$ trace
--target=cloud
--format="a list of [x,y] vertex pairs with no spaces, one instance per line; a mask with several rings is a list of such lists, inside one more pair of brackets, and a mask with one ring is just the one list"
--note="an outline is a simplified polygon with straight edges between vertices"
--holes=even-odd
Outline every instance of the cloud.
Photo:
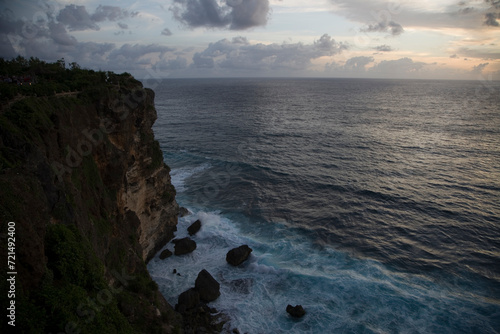
[[107,6],[99,5],[94,14],[90,18],[95,22],[101,22],[106,20],[113,21],[122,20],[127,18],[131,16],[134,16],[138,14],[137,12],[130,14],[128,11],[116,6]]
[[500,24],[500,23],[495,19],[500,18],[496,13],[491,13],[491,12],[485,14],[485,20],[484,24],[488,26],[498,27]]
[[236,70],[257,70],[261,71],[270,70],[305,70],[310,66],[311,60],[326,56],[331,56],[340,53],[348,47],[345,44],[337,42],[326,33],[316,41],[311,44],[295,43],[285,43],[279,44],[275,43],[267,45],[263,44],[250,44],[246,38],[242,37],[236,37],[231,40],[225,39],[212,43],[203,51],[194,54],[192,67],[197,68],[212,68]]
[[374,50],[381,52],[388,52],[393,51],[392,47],[388,45],[384,45],[386,44],[374,47]]
[[79,6],[71,4],[72,5],[68,5],[60,11],[56,19],[61,23],[65,24],[71,31],[75,31],[91,29],[92,30],[99,30],[99,26],[93,21],[84,6]]
[[169,70],[169,71],[186,69],[187,67],[187,59],[183,57],[178,56],[174,59],[166,59],[159,62],[156,66],[161,69],[164,70]]
[[50,36],[52,39],[57,45],[72,46],[76,45],[78,43],[75,37],[72,36],[67,33],[65,26],[61,23],[55,23],[51,22],[49,25]]
[[475,48],[473,49],[466,47],[462,47],[457,50],[457,54],[459,54],[462,56],[472,58],[478,58],[486,60],[493,60],[500,59],[500,53],[498,49],[499,48],[493,47],[495,48],[487,47],[483,47],[479,49]]
[[489,65],[489,63],[482,63],[478,65],[473,67],[472,72],[474,74],[481,74],[485,67]]
[[225,1],[219,0],[174,0],[174,4],[169,8],[174,14],[175,19],[192,28],[200,27],[230,29],[231,30],[242,30],[254,27],[266,25],[270,11],[269,0],[229,0]]
[[356,56],[358,57],[354,57],[347,60],[344,66],[344,69],[351,71],[365,71],[365,66],[374,61],[374,57],[360,56]]
[[146,55],[154,53],[158,53],[161,58],[165,53],[174,51],[176,49],[156,44],[142,45],[144,44],[127,44],[129,43],[123,45],[119,48],[114,50],[110,53],[109,58],[110,62],[118,60],[138,61],[142,57]]
[[[0,57],[10,58],[20,55],[28,58],[32,56],[48,61],[53,61],[63,57],[69,62],[75,61],[83,67],[96,69],[103,68],[107,70],[128,71],[139,70],[156,63],[163,61],[170,68],[175,67],[179,68],[186,67],[185,61],[180,57],[168,60],[163,60],[174,57],[171,53],[176,50],[166,46],[154,44],[143,45],[139,44],[128,44],[118,47],[113,43],[100,43],[84,41],[79,41],[75,36],[71,35],[71,31],[99,29],[94,20],[106,20],[115,21],[126,16],[128,12],[121,10],[117,7],[98,7],[98,16],[90,16],[83,6],[68,5],[59,11],[47,12],[44,21],[25,20],[16,19],[14,15],[3,16],[0,25]],[[116,22],[121,29],[128,29],[128,25],[122,22]]]
[[[264,26],[267,24],[268,16],[270,9],[268,0],[247,0],[242,2],[238,5],[233,5],[231,15],[232,20],[231,21],[230,29],[235,30],[241,30],[253,27],[260,26]],[[233,3],[237,3],[237,1],[233,1]]]
[[427,64],[423,62],[416,62],[409,58],[405,57],[400,59],[394,60],[384,60],[374,66],[369,71],[378,74],[385,77],[407,77],[417,73]]
[[[363,31],[388,31],[395,35],[402,33],[402,27],[438,28],[457,28],[475,30],[484,28],[486,19],[486,27],[495,27],[496,20],[489,13],[496,13],[496,18],[499,18],[500,1],[496,0],[466,0],[454,2],[450,1],[444,2],[413,2],[409,1],[399,2],[388,2],[384,0],[329,0],[333,5],[335,13],[344,17],[351,21],[359,23],[364,25]],[[390,26],[390,22],[395,23]]]
[[162,30],[161,35],[167,36],[171,36],[172,34],[172,32],[167,28],[166,28]]
[[392,36],[396,36],[402,34],[404,31],[403,27],[400,24],[393,21],[382,21],[375,24],[371,24],[366,28],[362,28],[361,31],[366,32],[390,32]]
[[[122,20],[131,17],[136,16],[138,12],[129,13],[128,11],[116,6],[107,6],[99,5],[96,9],[94,14],[90,15],[84,6],[80,6],[72,4],[71,5],[67,5],[61,10],[57,16],[58,22],[64,24],[70,31],[97,30],[101,29],[97,23],[105,21],[113,21]],[[121,29],[128,29],[128,26],[124,23],[120,22],[118,24]]]

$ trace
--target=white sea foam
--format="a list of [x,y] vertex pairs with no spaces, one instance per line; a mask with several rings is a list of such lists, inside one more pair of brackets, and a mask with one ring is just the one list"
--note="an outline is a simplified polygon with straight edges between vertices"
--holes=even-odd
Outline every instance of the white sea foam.
[[172,169],[170,173],[171,177],[171,182],[175,187],[177,192],[183,192],[185,189],[185,183],[186,179],[211,167],[210,163],[205,163],[199,166],[189,167],[184,167],[180,168]]
[[[391,328],[396,332],[417,332],[448,331],[446,323],[441,324],[433,318],[438,314],[445,318],[451,316],[449,312],[465,300],[455,296],[452,292],[424,278],[391,271],[377,261],[353,258],[342,252],[332,249],[318,248],[292,230],[287,230],[277,223],[274,231],[267,226],[249,236],[237,223],[217,211],[209,212],[190,209],[194,214],[179,219],[177,238],[187,237],[187,227],[197,219],[202,220],[202,229],[191,238],[197,242],[197,248],[193,253],[181,256],[173,256],[165,260],[155,257],[148,265],[149,271],[158,284],[162,293],[172,305],[176,305],[178,295],[193,286],[198,273],[203,269],[208,270],[221,285],[221,296],[211,305],[230,316],[231,321],[228,326],[250,333],[301,333],[354,332],[384,332]],[[229,250],[243,244],[248,244],[253,250],[250,259],[238,267],[233,267],[226,263],[225,256]],[[287,304],[302,304],[308,313],[300,320],[292,319],[285,311]],[[165,246],[173,251],[173,243]]]

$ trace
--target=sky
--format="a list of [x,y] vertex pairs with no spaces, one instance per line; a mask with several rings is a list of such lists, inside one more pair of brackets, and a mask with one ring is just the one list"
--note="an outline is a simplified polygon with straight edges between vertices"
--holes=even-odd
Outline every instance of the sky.
[[500,0],[421,0],[417,1],[347,0],[143,0],[0,0],[0,57],[9,59],[18,56],[33,57],[52,62],[62,58],[68,63],[75,62],[88,69],[131,73],[138,78],[217,77],[337,77],[500,80]]

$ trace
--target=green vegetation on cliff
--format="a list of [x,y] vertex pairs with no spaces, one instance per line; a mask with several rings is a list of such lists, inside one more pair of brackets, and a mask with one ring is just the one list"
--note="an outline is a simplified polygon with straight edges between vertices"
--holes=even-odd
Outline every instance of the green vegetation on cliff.
[[[29,60],[20,57],[9,61],[0,59],[0,101],[2,106],[0,110],[0,233],[2,258],[7,259],[6,235],[8,222],[16,222],[16,331],[20,333],[173,333],[183,323],[161,295],[146,269],[144,251],[139,241],[145,213],[133,211],[124,204],[124,194],[134,195],[126,181],[132,165],[141,172],[138,176],[169,175],[158,145],[150,129],[156,117],[153,104],[153,92],[146,89],[128,73],[119,74],[81,69],[76,63],[66,68],[63,62],[47,63],[33,58]],[[170,206],[171,221],[176,222],[175,190],[169,182],[158,189],[157,199],[136,198],[138,202],[156,200],[160,207]],[[3,262],[0,275],[1,291],[7,291],[7,268]],[[2,308],[7,309],[7,295],[2,292]],[[163,229],[170,231],[160,242],[165,240],[175,226],[168,226]],[[4,320],[2,333],[11,330]]]

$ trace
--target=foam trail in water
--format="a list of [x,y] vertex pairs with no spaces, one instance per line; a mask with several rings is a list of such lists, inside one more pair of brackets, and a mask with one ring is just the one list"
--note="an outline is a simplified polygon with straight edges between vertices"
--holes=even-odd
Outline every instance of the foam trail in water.
[[177,192],[181,192],[185,190],[185,182],[188,178],[205,170],[211,167],[210,163],[206,163],[201,165],[192,167],[184,167],[180,168],[172,169],[170,173],[171,177],[171,182],[175,187]]

